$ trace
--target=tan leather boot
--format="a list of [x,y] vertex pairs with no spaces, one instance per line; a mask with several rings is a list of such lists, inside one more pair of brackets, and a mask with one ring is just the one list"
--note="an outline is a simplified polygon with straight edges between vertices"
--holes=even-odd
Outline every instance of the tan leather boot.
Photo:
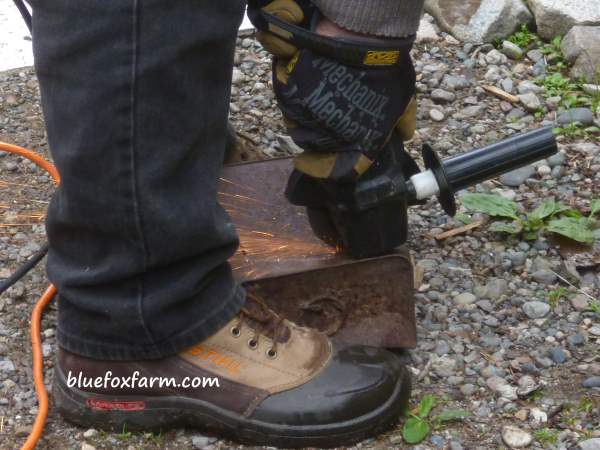
[[365,347],[336,348],[326,336],[313,330],[299,327],[275,314],[250,294],[246,305],[241,312],[215,335],[177,355],[159,360],[135,361],[103,361],[82,357],[60,349],[55,372],[54,397],[60,411],[66,419],[82,426],[118,430],[138,430],[165,429],[175,426],[192,426],[215,432],[224,437],[246,443],[292,447],[316,446],[323,447],[346,445],[378,433],[393,425],[407,405],[410,391],[409,375],[395,355],[381,349]]

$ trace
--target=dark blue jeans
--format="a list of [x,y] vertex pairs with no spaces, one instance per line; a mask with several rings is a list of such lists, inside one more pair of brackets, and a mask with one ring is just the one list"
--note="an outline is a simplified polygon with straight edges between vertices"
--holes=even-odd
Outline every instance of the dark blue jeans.
[[51,153],[63,180],[48,210],[47,231],[49,240],[48,275],[59,291],[58,342],[66,350],[97,359],[145,359],[166,357],[213,334],[238,312],[245,298],[243,289],[235,283],[227,261],[237,248],[238,238],[230,219],[215,199],[224,152],[235,39],[246,1],[239,0],[32,0],[34,53]]

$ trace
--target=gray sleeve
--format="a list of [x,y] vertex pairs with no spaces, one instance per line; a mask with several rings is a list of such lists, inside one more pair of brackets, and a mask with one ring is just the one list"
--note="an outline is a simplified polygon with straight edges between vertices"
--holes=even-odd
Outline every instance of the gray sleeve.
[[392,37],[404,37],[416,33],[423,10],[424,0],[312,0],[323,15],[341,27],[352,31],[379,36]]

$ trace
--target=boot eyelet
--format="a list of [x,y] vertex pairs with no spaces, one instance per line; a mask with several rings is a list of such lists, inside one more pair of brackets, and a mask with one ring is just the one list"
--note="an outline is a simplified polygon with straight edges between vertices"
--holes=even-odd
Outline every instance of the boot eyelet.
[[241,333],[240,329],[239,328],[234,326],[230,329],[231,333],[231,335],[235,338],[236,338],[240,337]]
[[253,350],[255,350],[258,346],[258,341],[255,339],[252,339],[248,340],[248,347]]
[[266,354],[269,359],[275,359],[277,356],[277,350],[276,352],[273,348],[269,348],[266,353]]

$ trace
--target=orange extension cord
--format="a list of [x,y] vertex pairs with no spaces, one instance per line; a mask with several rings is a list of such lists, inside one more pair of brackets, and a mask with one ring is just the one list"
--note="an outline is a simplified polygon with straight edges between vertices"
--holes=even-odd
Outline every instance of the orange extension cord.
[[[30,336],[32,346],[33,362],[33,374],[36,393],[38,400],[38,413],[31,432],[26,441],[21,448],[21,450],[31,450],[35,448],[42,435],[48,413],[48,394],[45,388],[43,369],[43,357],[40,331],[42,314],[49,303],[54,297],[57,291],[53,284],[49,286],[36,304],[32,313],[31,319]],[[0,150],[10,153],[19,155],[28,159],[49,173],[57,185],[60,183],[60,177],[56,167],[36,153],[21,147],[6,143],[0,141]]]

